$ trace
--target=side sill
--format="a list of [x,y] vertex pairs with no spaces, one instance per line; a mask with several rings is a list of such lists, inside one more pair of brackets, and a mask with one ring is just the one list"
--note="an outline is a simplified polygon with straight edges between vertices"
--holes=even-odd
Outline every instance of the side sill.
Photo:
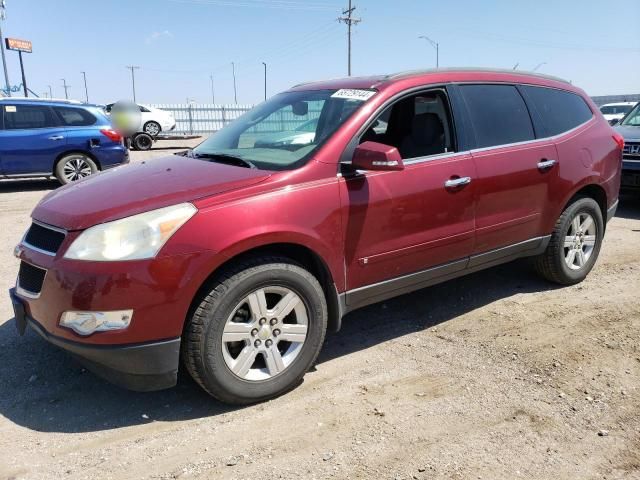
[[534,256],[543,253],[548,246],[551,236],[539,237],[483,253],[418,272],[348,291],[339,295],[339,303],[342,316],[349,312],[362,307],[446,281],[523,257]]

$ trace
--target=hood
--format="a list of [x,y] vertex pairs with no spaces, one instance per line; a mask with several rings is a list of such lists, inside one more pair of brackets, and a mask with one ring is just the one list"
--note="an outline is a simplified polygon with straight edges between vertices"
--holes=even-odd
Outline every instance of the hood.
[[169,156],[132,164],[103,172],[52,191],[41,200],[32,213],[32,218],[42,222],[69,230],[80,230],[98,224],[159,208],[225,192],[255,184],[267,179],[271,173],[266,171],[233,166],[180,156]]
[[626,141],[640,141],[640,127],[636,126],[614,126],[614,130],[615,130],[623,136]]

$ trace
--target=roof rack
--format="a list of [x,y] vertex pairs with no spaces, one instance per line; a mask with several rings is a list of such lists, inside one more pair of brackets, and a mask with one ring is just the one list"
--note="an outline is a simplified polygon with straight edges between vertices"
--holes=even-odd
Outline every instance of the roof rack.
[[387,76],[386,79],[391,80],[433,73],[452,72],[475,72],[494,73],[517,74],[527,75],[561,82],[570,84],[570,82],[559,77],[529,71],[508,69],[480,67],[452,67],[450,68],[435,68],[420,70],[414,70],[395,73]]
[[14,97],[0,97],[0,101],[20,101],[49,102],[60,103],[77,104],[83,104],[84,102],[72,99],[43,98],[35,97],[18,97],[12,96]]

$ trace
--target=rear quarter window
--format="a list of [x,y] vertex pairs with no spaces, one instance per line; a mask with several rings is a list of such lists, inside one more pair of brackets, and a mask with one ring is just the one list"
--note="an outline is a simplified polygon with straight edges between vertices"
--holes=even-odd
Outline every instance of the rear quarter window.
[[52,111],[48,106],[36,105],[24,105],[20,104],[14,105],[8,105],[3,103],[2,107],[4,112],[4,128],[8,130],[35,129],[56,127],[58,123]]
[[460,89],[467,105],[476,139],[476,148],[483,148],[531,140],[535,138],[531,118],[524,100],[514,85],[462,85]]
[[62,120],[63,125],[68,126],[90,126],[96,124],[96,117],[86,110],[81,108],[65,107],[53,107]]
[[575,93],[551,88],[528,86],[521,86],[526,96],[528,101],[533,107],[538,115],[533,117],[536,124],[536,130],[544,133],[548,136],[554,136],[568,131],[588,121],[593,117],[593,113],[583,98]]

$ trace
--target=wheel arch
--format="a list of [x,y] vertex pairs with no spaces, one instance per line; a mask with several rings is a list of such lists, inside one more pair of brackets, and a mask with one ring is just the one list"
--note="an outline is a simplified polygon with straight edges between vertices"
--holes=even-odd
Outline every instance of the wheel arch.
[[299,243],[289,242],[273,242],[251,247],[243,250],[237,251],[231,255],[225,256],[225,260],[212,270],[197,290],[191,302],[184,325],[188,325],[188,320],[203,297],[209,292],[211,284],[220,273],[231,266],[252,257],[269,256],[279,256],[288,258],[302,266],[318,279],[323,289],[327,303],[328,313],[328,330],[334,332],[340,330],[343,309],[332,272],[324,258],[316,251],[308,246]]
[[606,230],[606,221],[608,205],[608,200],[606,191],[600,184],[594,183],[589,183],[579,187],[568,199],[563,205],[562,210],[563,211],[572,203],[579,198],[586,197],[591,198],[597,202],[600,208],[603,217],[605,228]]

